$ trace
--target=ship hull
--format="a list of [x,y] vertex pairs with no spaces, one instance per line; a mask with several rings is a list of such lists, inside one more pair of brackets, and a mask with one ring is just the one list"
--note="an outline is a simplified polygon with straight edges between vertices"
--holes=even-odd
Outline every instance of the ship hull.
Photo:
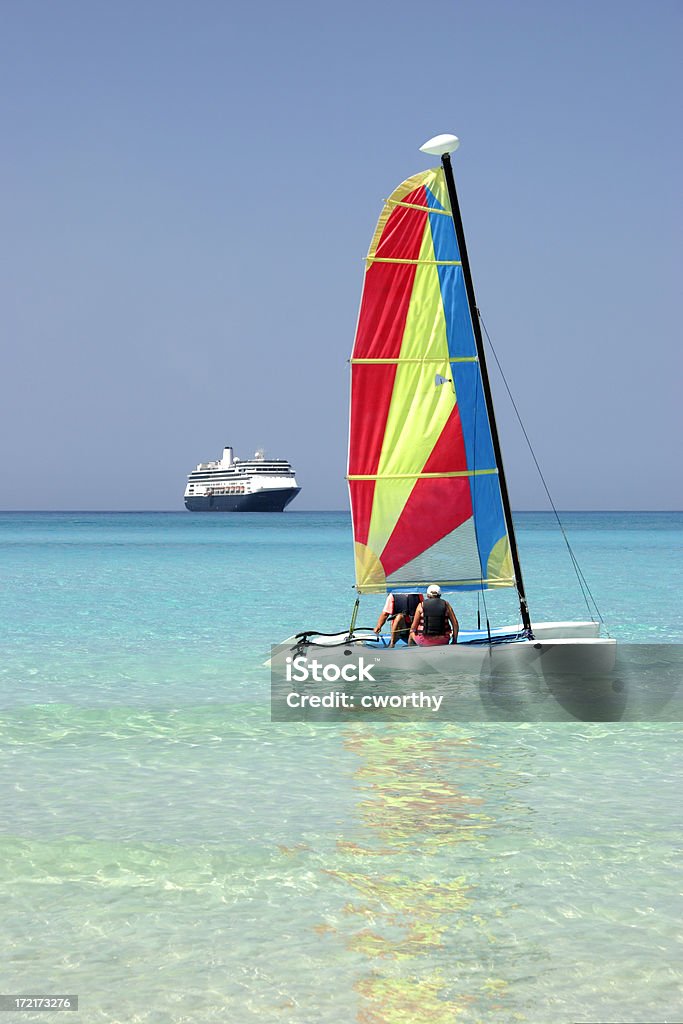
[[277,489],[262,490],[251,494],[232,495],[186,496],[184,500],[186,509],[195,512],[282,512],[287,505],[298,495],[300,488],[283,488]]

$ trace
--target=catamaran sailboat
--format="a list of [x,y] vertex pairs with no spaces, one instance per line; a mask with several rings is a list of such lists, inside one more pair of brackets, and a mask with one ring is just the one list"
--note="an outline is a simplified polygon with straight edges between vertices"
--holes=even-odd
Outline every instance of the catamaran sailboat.
[[428,667],[449,673],[465,666],[475,671],[481,661],[493,657],[515,668],[541,660],[559,670],[608,672],[615,659],[615,640],[599,637],[600,622],[534,622],[530,615],[517,546],[486,363],[485,352],[450,156],[460,143],[454,135],[440,135],[420,147],[423,153],[440,157],[440,165],[399,184],[385,204],[367,255],[363,293],[351,363],[351,401],[348,476],[355,548],[356,587],[358,594],[421,592],[436,583],[446,592],[516,588],[521,620],[510,625],[460,633],[455,646],[388,646],[388,637],[355,628],[357,601],[350,627],[331,636],[309,630],[290,637],[280,647],[280,654],[342,664],[349,654],[372,649],[373,660],[392,670],[418,671]]

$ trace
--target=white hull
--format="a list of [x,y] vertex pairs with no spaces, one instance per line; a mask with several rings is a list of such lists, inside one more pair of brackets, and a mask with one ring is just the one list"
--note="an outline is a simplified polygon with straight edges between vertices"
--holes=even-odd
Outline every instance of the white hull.
[[344,632],[328,636],[315,635],[303,643],[294,636],[282,642],[273,653],[272,665],[284,664],[286,658],[298,655],[317,660],[322,664],[344,665],[351,654],[362,655],[383,671],[416,674],[437,672],[449,675],[455,673],[469,675],[485,672],[523,671],[534,668],[578,675],[597,674],[613,671],[616,655],[616,641],[598,636],[600,624],[593,622],[534,623],[534,640],[518,639],[500,642],[502,637],[521,632],[521,627],[517,626],[491,631],[492,644],[486,643],[486,633],[461,632],[457,644],[429,647],[399,645],[389,649],[387,637],[377,638],[372,631],[357,632],[350,641]]
[[[350,641],[346,633],[306,639],[291,637],[275,647],[270,661],[272,672],[272,712],[275,720],[338,720],[361,713],[377,719],[398,714],[413,720],[439,720],[461,721],[620,720],[626,705],[626,695],[616,672],[617,643],[612,639],[599,637],[597,622],[534,624],[534,640],[515,636],[515,630],[492,632],[492,643],[481,633],[460,633],[457,644],[431,647],[384,646],[388,638],[377,639],[371,630],[358,631]],[[309,702],[342,690],[351,702],[351,711],[327,710]],[[402,711],[383,710],[373,702],[377,695],[391,695],[390,710],[407,701]],[[426,711],[411,704],[415,693],[433,701]],[[359,675],[361,665],[367,672]]]

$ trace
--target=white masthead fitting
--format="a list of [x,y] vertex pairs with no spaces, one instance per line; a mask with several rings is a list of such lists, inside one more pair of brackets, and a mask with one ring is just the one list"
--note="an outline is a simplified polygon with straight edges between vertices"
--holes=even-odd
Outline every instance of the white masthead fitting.
[[441,134],[429,140],[420,147],[420,151],[429,155],[438,156],[453,152],[459,147],[460,142],[456,136],[448,134]]

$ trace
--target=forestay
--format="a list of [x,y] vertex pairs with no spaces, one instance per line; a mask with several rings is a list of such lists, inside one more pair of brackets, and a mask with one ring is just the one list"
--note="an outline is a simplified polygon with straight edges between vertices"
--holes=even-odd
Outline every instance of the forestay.
[[351,415],[348,472],[355,544],[356,585],[360,594],[407,589],[433,582],[456,589],[482,589],[515,585],[499,482],[472,325],[443,169],[439,167],[407,179],[387,199],[368,253],[363,294],[351,364]]

